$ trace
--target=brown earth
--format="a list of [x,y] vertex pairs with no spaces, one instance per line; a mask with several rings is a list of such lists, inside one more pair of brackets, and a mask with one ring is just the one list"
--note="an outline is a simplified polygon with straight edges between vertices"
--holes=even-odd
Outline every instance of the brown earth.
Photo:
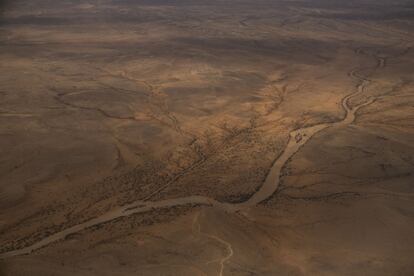
[[[107,0],[75,1],[22,0],[0,2],[0,255],[4,256],[49,240],[47,244],[29,253],[0,259],[0,275],[414,275],[414,234],[414,120],[413,65],[414,6],[408,1],[295,1]],[[271,168],[285,156],[289,157],[277,171],[281,175],[270,179],[276,191],[266,190],[266,200],[232,210],[224,206],[241,206],[260,192]],[[99,218],[135,202],[148,206],[123,216],[114,216],[103,223]],[[53,241],[51,237],[79,225],[89,225]],[[309,127],[327,126],[309,136],[303,135]],[[298,150],[287,156],[288,148],[298,144]],[[355,119],[347,121],[354,110]],[[165,200],[173,203],[160,207]]]

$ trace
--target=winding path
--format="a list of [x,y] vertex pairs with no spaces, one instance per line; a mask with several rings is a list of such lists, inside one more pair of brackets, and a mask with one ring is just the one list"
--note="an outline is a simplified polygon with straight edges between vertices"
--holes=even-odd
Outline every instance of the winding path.
[[[280,183],[282,169],[289,160],[317,133],[330,127],[346,126],[354,122],[356,112],[361,108],[374,102],[376,98],[369,98],[367,101],[350,108],[349,101],[350,99],[363,93],[366,87],[371,81],[357,74],[357,70],[352,70],[349,75],[359,82],[356,91],[343,98],[341,103],[346,115],[341,121],[324,123],[291,131],[289,141],[281,155],[275,160],[261,188],[250,198],[245,202],[233,204],[220,202],[214,199],[202,196],[193,196],[157,201],[145,201],[139,200],[127,205],[122,206],[103,215],[80,224],[71,227],[51,235],[27,247],[10,251],[0,254],[0,259],[21,255],[29,254],[36,250],[46,246],[52,243],[66,238],[68,235],[76,233],[97,225],[134,214],[160,209],[186,205],[213,206],[229,212],[234,212],[246,208],[252,207],[267,199],[275,193]],[[385,67],[386,58],[376,57],[377,62],[375,69]],[[223,259],[221,264],[222,266],[227,259]],[[357,55],[362,51],[356,50]]]
[[[219,276],[222,276],[223,274],[225,263],[230,260],[233,255],[234,255],[234,251],[232,246],[230,243],[215,235],[209,234],[201,231],[201,225],[199,221],[198,222],[200,213],[199,211],[194,217],[192,227],[193,235],[198,236],[203,235],[210,239],[212,239],[225,246],[227,253],[226,255],[220,258],[207,262],[207,264],[216,263],[216,261],[219,265]],[[197,224],[197,231],[195,231],[196,226]]]

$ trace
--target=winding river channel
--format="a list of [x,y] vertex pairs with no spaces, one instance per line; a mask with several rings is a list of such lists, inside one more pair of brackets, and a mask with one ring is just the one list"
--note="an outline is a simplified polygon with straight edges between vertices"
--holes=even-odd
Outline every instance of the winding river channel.
[[[355,91],[342,99],[341,104],[345,112],[344,118],[340,121],[323,123],[308,127],[298,129],[291,132],[289,140],[284,150],[274,162],[264,182],[258,191],[254,195],[244,202],[232,204],[220,202],[214,199],[202,196],[191,196],[164,200],[156,201],[136,201],[113,210],[103,215],[53,234],[27,247],[10,251],[0,254],[0,259],[15,256],[27,254],[60,240],[65,239],[68,235],[80,232],[91,227],[117,219],[139,213],[160,209],[186,205],[211,206],[219,208],[229,212],[233,212],[252,207],[271,197],[278,189],[281,178],[281,174],[284,166],[315,134],[331,127],[341,127],[346,126],[354,122],[356,112],[361,108],[374,102],[376,98],[368,98],[368,100],[355,106],[351,107],[349,103],[350,99],[363,93],[366,87],[371,81],[358,75],[358,70],[354,70],[348,75],[358,81]],[[376,57],[378,62],[375,68],[381,68],[385,66],[385,58]]]

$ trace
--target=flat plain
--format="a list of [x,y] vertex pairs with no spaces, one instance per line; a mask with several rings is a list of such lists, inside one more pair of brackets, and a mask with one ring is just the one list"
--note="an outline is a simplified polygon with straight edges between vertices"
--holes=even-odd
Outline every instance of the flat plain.
[[414,275],[414,49],[414,6],[410,1],[248,0],[54,0],[0,1],[0,275],[321,275]]

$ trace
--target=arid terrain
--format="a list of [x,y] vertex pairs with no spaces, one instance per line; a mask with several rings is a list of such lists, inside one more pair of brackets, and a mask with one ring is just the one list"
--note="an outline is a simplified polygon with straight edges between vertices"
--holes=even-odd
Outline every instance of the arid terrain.
[[7,0],[0,2],[0,275],[60,276],[67,275],[208,275],[293,275],[412,276],[414,270],[414,4],[404,0],[296,0]]

